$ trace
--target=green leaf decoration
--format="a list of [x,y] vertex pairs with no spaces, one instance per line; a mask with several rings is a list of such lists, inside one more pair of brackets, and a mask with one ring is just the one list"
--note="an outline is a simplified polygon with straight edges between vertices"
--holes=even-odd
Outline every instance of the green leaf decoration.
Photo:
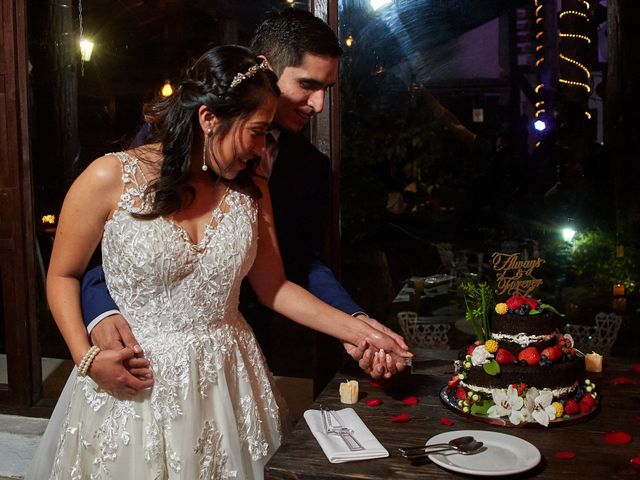
[[529,311],[529,315],[536,315],[541,313],[541,310],[539,310],[533,309]]
[[487,415],[488,409],[496,404],[491,400],[486,399],[482,399],[472,405],[470,409],[470,413],[477,415]]
[[492,359],[487,363],[483,365],[483,370],[488,374],[494,376],[500,373],[500,367],[496,360]]
[[544,309],[552,312],[553,313],[562,317],[566,316],[565,315],[558,312],[553,306],[546,304],[541,304],[538,306],[542,309]]

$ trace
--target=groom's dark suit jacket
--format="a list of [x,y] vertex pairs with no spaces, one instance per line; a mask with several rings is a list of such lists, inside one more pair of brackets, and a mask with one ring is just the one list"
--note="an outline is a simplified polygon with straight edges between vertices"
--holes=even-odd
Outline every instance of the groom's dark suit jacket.
[[[327,303],[349,314],[362,311],[338,282],[322,258],[324,241],[327,236],[331,191],[331,172],[329,159],[301,135],[282,131],[278,140],[278,154],[269,181],[269,188],[272,200],[277,234],[285,269],[288,279],[303,286]],[[96,267],[85,274],[82,284],[82,308],[86,326],[105,311],[118,309],[108,292],[101,267]],[[272,312],[258,303],[246,280],[242,290],[240,310],[255,331],[264,349],[268,350],[263,342]]]

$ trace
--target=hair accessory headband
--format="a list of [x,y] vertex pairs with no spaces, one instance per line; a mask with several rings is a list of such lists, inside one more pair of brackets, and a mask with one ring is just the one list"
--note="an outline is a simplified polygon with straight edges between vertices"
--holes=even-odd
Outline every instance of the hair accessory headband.
[[251,67],[244,73],[237,73],[234,77],[230,84],[230,88],[233,88],[237,86],[243,81],[252,77],[257,74],[258,71],[264,70],[268,70],[269,66],[266,60],[263,59],[262,62]]

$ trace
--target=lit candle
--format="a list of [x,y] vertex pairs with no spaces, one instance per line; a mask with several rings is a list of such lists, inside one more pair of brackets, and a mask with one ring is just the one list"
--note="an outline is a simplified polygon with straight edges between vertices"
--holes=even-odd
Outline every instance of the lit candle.
[[585,367],[586,371],[591,372],[597,373],[602,372],[602,366],[603,356],[594,352],[585,355]]
[[358,402],[359,394],[359,383],[355,380],[348,380],[350,381],[340,383],[339,389],[340,401],[345,404],[354,404]]
[[624,296],[625,292],[625,289],[623,284],[619,283],[613,285],[613,295],[616,296]]

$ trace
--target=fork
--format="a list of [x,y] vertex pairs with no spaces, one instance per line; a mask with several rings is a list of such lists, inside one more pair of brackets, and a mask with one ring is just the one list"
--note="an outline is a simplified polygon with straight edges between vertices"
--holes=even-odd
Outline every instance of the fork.
[[352,431],[348,428],[343,426],[336,412],[325,407],[321,407],[322,420],[325,433],[332,434],[340,436],[347,446],[350,451],[361,451],[365,449],[359,441],[353,436]]

